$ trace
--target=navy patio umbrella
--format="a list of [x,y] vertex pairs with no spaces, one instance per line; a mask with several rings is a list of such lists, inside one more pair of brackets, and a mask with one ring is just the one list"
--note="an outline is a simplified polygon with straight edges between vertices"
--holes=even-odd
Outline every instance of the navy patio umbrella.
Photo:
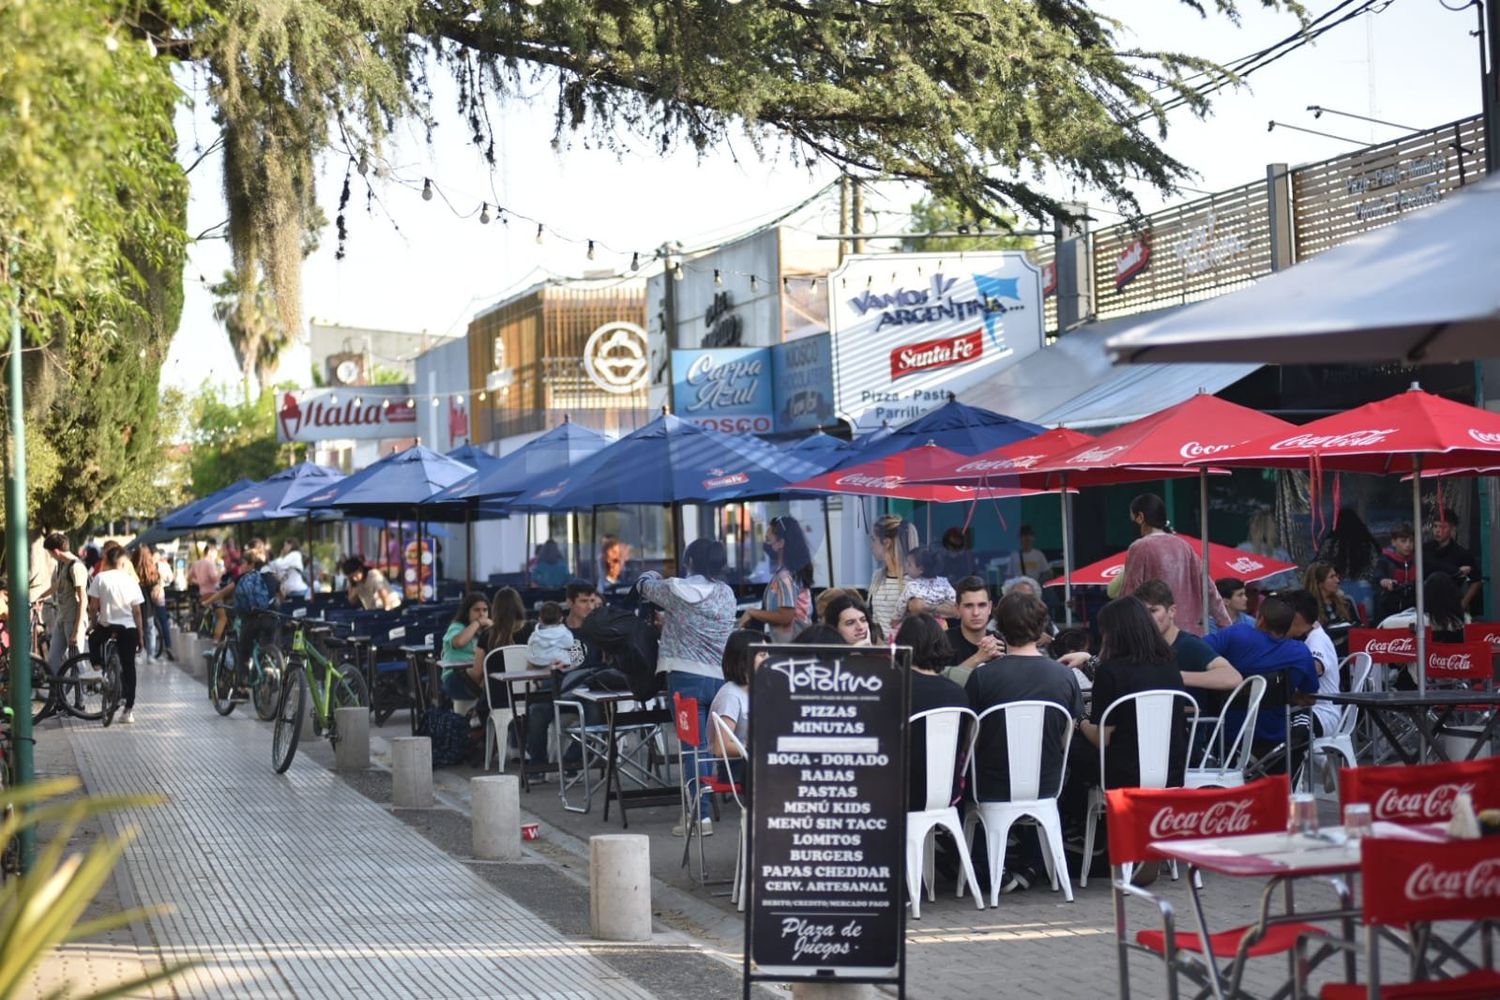
[[386,457],[330,486],[302,498],[294,505],[305,510],[335,509],[358,515],[393,518],[410,517],[417,506],[441,490],[473,474],[473,467],[419,445]]
[[610,444],[609,439],[587,427],[567,420],[507,455],[497,458],[488,455],[488,464],[479,466],[474,474],[435,494],[421,505],[419,513],[427,520],[461,521],[470,516],[481,519],[497,516],[507,511],[508,500],[520,494],[541,477],[552,477],[592,456]]
[[447,452],[447,457],[471,466],[478,471],[500,460],[479,446],[471,443],[467,443]]
[[852,442],[840,466],[861,464],[931,443],[965,455],[973,455],[1040,434],[1046,428],[988,410],[951,400],[933,410],[885,433],[881,429]]
[[189,531],[198,526],[197,515],[208,507],[220,500],[246,487],[254,485],[254,480],[243,478],[202,498],[190,502],[165,515],[158,521],[157,528],[166,531],[179,533]]
[[830,455],[843,449],[851,443],[821,431],[817,431],[810,435],[786,446],[785,450],[791,452],[803,455]]
[[308,512],[296,505],[303,498],[332,487],[346,477],[340,470],[303,461],[260,482],[254,482],[202,508],[194,517],[198,526],[284,519],[304,517]]

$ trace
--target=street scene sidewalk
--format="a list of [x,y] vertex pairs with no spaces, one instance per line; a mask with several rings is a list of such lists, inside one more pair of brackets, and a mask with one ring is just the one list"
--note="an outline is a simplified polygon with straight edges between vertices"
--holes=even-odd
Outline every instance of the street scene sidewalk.
[[[310,756],[302,756],[284,777],[272,773],[269,755],[270,728],[243,711],[219,719],[205,702],[202,686],[170,664],[144,668],[135,724],[49,723],[38,731],[52,768],[64,770],[62,744],[70,747],[89,793],[163,793],[165,805],[116,813],[107,821],[116,828],[140,829],[119,867],[115,895],[102,906],[167,905],[168,911],[99,943],[66,947],[38,971],[38,996],[64,981],[97,986],[167,963],[192,962],[196,965],[151,995],[168,997],[325,996],[623,998],[695,994],[676,988],[661,993],[648,989],[600,957],[600,951],[625,951],[561,933],[505,892],[505,878],[450,857],[411,827],[343,782]],[[679,947],[666,940],[644,948],[659,957]],[[536,868],[520,864],[482,866],[491,869]]]

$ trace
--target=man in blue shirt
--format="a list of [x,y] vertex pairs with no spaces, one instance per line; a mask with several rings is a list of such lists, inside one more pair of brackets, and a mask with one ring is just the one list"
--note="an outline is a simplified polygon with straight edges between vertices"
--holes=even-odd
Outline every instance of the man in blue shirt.
[[[1276,597],[1269,597],[1261,602],[1256,625],[1235,624],[1205,637],[1206,642],[1245,676],[1274,674],[1287,670],[1289,693],[1296,701],[1296,695],[1313,696],[1318,691],[1318,676],[1313,656],[1306,644],[1290,636],[1294,622],[1294,611],[1290,604]],[[1286,740],[1286,722],[1284,709],[1263,704],[1256,723],[1253,746],[1258,757]],[[1279,768],[1285,767],[1285,758],[1281,757],[1274,765]],[[1230,712],[1227,718],[1232,722],[1238,713]]]

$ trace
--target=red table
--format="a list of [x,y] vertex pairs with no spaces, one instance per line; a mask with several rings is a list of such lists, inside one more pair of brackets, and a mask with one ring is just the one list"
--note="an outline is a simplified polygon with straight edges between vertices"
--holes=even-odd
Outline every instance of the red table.
[[[1230,876],[1269,879],[1262,898],[1260,920],[1244,934],[1234,960],[1222,971],[1209,953],[1202,956],[1215,972],[1211,980],[1216,1000],[1237,995],[1250,948],[1264,937],[1268,928],[1278,924],[1338,920],[1346,942],[1354,943],[1354,921],[1360,916],[1348,887],[1340,877],[1358,872],[1361,863],[1357,845],[1347,845],[1342,827],[1328,827],[1316,835],[1275,833],[1152,842],[1152,849],[1165,857],[1188,864],[1188,883],[1198,932],[1205,943],[1211,938],[1197,883],[1199,869]],[[1337,909],[1297,913],[1292,882],[1305,877],[1329,877],[1342,903]],[[1400,838],[1441,843],[1447,840],[1443,825],[1403,826],[1378,820],[1374,825],[1375,837]],[[1297,971],[1295,955],[1288,954],[1290,978],[1272,997],[1278,998],[1291,995]],[[1285,913],[1271,916],[1269,908],[1273,892],[1279,885],[1284,889]],[[1346,980],[1355,982],[1354,951],[1345,949]]]

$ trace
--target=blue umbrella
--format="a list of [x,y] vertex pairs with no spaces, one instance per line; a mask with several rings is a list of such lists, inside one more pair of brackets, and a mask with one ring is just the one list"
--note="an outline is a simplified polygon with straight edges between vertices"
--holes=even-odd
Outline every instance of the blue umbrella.
[[818,455],[831,454],[840,451],[851,443],[821,431],[817,431],[786,446],[785,450],[791,452],[803,455]]
[[481,470],[499,461],[499,459],[480,447],[470,442],[446,452],[447,457],[471,466],[476,470]]
[[189,502],[164,516],[158,521],[158,527],[164,530],[175,531],[188,531],[198,526],[197,515],[211,505],[237,491],[254,484],[253,480],[243,478],[198,500]]
[[734,436],[708,430],[666,413],[555,477],[539,477],[510,505],[516,509],[566,510],[625,504],[715,503],[753,493],[772,493],[816,465],[761,443],[754,445]]
[[474,473],[473,467],[416,444],[403,451],[386,457],[330,486],[302,498],[295,506],[306,509],[335,509],[368,516],[391,517],[411,516],[415,507],[439,491]]
[[338,470],[304,461],[258,483],[252,483],[201,509],[195,518],[199,525],[227,524],[303,517],[308,513],[296,504],[303,498],[331,487],[346,477]]
[[930,442],[964,455],[973,455],[1039,434],[1046,428],[1000,414],[951,400],[941,406],[894,429],[883,428],[854,441],[839,466],[859,464],[892,455]]
[[497,459],[490,456],[488,465],[478,467],[476,473],[438,493],[422,504],[420,512],[424,518],[463,520],[467,515],[482,518],[503,513],[509,500],[526,490],[532,479],[551,478],[605,448],[611,442],[598,432],[569,421],[563,423],[509,454]]

